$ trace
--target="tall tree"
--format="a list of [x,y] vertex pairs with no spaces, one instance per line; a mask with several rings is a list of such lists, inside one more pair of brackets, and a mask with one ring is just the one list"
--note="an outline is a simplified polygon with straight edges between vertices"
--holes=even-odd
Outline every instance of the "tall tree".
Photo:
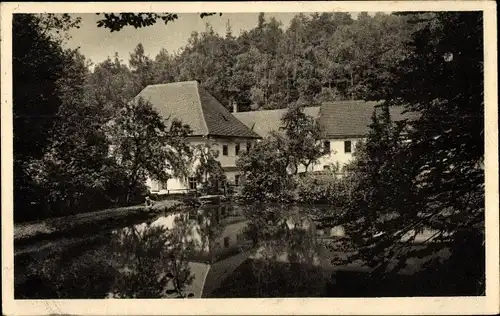
[[15,216],[16,220],[23,213],[29,213],[28,209],[34,207],[30,204],[40,198],[32,181],[32,176],[29,172],[31,162],[42,157],[45,149],[50,142],[50,135],[54,122],[54,118],[61,104],[57,82],[62,78],[66,60],[64,52],[61,45],[64,38],[54,36],[59,32],[78,25],[78,21],[73,20],[67,15],[54,15],[14,14],[13,19],[13,53],[13,118],[14,136],[13,143],[14,165],[14,192]]
[[295,164],[295,170],[299,170],[297,166],[301,164],[305,166],[307,172],[310,165],[318,160],[323,155],[324,151],[320,141],[321,139],[319,123],[312,117],[305,114],[302,107],[297,105],[292,105],[288,109],[281,119],[282,129],[287,138],[287,153],[290,157],[290,161]]
[[127,174],[127,194],[126,201],[131,202],[136,189],[143,185],[148,177],[154,180],[165,181],[172,177],[186,174],[186,160],[191,151],[184,138],[190,133],[190,128],[174,118],[171,122],[165,122],[153,108],[151,104],[140,98],[124,105],[112,125],[112,132],[113,154],[119,163],[125,170]]
[[[85,98],[85,88],[88,70],[84,57],[76,51],[67,51],[66,56],[66,65],[62,78],[58,82],[58,92],[61,100],[61,104],[54,118],[54,126],[50,136],[50,143],[47,147],[44,155],[37,165],[36,171],[39,187],[45,194],[43,203],[50,206],[50,215],[58,215],[81,211],[85,209],[96,209],[108,206],[111,202],[106,195],[112,179],[109,173],[114,167],[113,161],[108,158],[108,143],[103,129],[106,119],[102,114],[102,109]],[[120,181],[115,178],[115,184]]]
[[156,56],[153,65],[153,80],[154,84],[158,84],[174,82],[176,77],[178,76],[178,66],[175,61],[174,56],[171,56],[167,50],[163,48]]
[[[438,204],[442,208],[452,208],[456,213],[452,216],[443,216],[441,220],[443,230],[457,232],[468,231],[477,224],[479,229],[484,222],[484,171],[482,167],[484,160],[484,108],[483,33],[482,14],[478,12],[458,13],[436,13],[423,29],[415,33],[413,43],[416,52],[403,64],[400,80],[395,86],[391,101],[405,104],[409,110],[418,111],[421,115],[410,135],[411,143],[412,160],[420,169],[420,182],[430,204]],[[433,80],[416,80],[417,76],[424,76]],[[432,148],[432,154],[427,150]]]
[[244,184],[240,193],[241,197],[255,201],[257,200],[286,201],[290,198],[291,178],[287,170],[290,161],[286,148],[286,138],[279,134],[273,134],[261,142],[257,143],[249,152],[241,156],[237,161],[237,165],[243,177]]
[[85,91],[88,102],[95,103],[95,106],[101,108],[103,119],[108,120],[114,116],[120,108],[124,102],[128,101],[136,95],[136,88],[131,70],[122,62],[116,53],[114,59],[108,58],[95,66],[93,72],[89,73]]
[[154,82],[153,71],[153,62],[145,53],[143,45],[139,43],[134,50],[130,55],[129,63],[132,73],[135,86],[134,92],[135,90],[134,96],[147,86]]
[[[398,150],[393,141],[373,142],[373,148],[367,148],[366,162],[384,156],[390,163],[376,173],[371,172],[372,190],[383,190],[383,200],[380,194],[357,197],[361,203],[375,203],[366,206],[367,214],[358,213],[353,222],[364,222],[373,232],[378,231],[372,238],[367,237],[364,241],[371,245],[366,252],[360,252],[364,258],[381,267],[388,268],[390,261],[396,259],[395,269],[403,267],[409,255],[422,257],[435,252],[436,248],[449,247],[452,253],[449,264],[444,265],[441,272],[447,275],[456,289],[468,290],[480,295],[484,289],[484,170],[482,166],[484,159],[483,42],[482,12],[444,12],[427,15],[424,23],[412,36],[412,51],[409,57],[401,62],[393,75],[397,78],[385,98],[388,105],[400,104],[419,115],[410,123],[407,133],[408,142]],[[411,247],[411,242],[416,234],[427,229],[433,230],[433,245],[418,251]],[[476,256],[481,262],[471,264],[470,256]],[[409,179],[410,184],[403,185],[397,182],[388,182]],[[408,242],[395,242],[405,235]],[[408,188],[405,194],[400,195],[401,188]],[[384,180],[384,175],[390,176],[393,180]],[[386,147],[392,144],[396,151]],[[369,225],[370,219],[378,219]],[[373,136],[368,142],[378,139]],[[393,153],[391,158],[386,153]]]

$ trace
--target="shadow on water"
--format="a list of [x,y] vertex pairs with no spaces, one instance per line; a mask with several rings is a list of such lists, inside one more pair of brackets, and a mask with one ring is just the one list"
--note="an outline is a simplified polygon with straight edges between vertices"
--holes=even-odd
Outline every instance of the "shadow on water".
[[[473,281],[479,276],[473,276],[457,285],[460,275],[450,274],[449,266],[441,262],[424,271],[408,275],[375,275],[364,269],[340,269],[332,263],[332,254],[326,245],[346,233],[335,222],[334,210],[324,207],[269,205],[226,205],[208,206],[159,216],[155,219],[141,222],[105,233],[78,247],[62,249],[46,254],[42,253],[16,258],[15,267],[16,279],[23,273],[26,281],[16,283],[15,299],[94,298],[149,298],[192,297],[344,297],[473,295]],[[481,257],[480,253],[466,255]]]

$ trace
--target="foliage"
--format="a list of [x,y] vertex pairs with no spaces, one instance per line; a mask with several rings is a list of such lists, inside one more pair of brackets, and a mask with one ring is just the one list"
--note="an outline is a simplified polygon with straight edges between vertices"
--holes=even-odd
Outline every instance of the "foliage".
[[[288,201],[294,198],[292,192],[296,185],[298,177],[291,177],[298,173],[300,165],[304,165],[307,173],[309,166],[322,156],[324,152],[320,139],[320,130],[318,122],[313,118],[305,114],[302,107],[298,105],[291,105],[281,119],[282,124],[279,131],[273,133],[249,152],[244,154],[237,162],[244,179],[241,197],[245,199],[263,200],[277,200]],[[329,190],[324,186],[321,190]]]
[[228,187],[228,181],[221,164],[217,159],[219,154],[219,152],[213,149],[213,144],[207,143],[209,144],[204,144],[196,145],[194,149],[193,161],[192,164],[194,168],[194,174],[197,180],[201,185],[200,192],[203,194],[224,194]]
[[315,204],[327,204],[337,206],[342,206],[349,205],[350,201],[350,194],[352,190],[350,181],[345,179],[340,178],[332,172],[326,172],[328,173],[316,174],[314,173],[300,174],[295,177],[296,186],[294,190],[294,194],[297,200],[304,203]]
[[64,70],[64,75],[58,82],[58,92],[60,96],[61,104],[54,118],[54,125],[43,157],[33,165],[33,179],[38,189],[45,193],[42,202],[51,206],[50,215],[60,215],[70,212],[79,212],[83,208],[92,209],[109,206],[110,201],[106,189],[112,186],[117,186],[120,182],[119,172],[116,165],[108,156],[108,144],[103,128],[105,123],[100,114],[99,109],[87,103],[84,94],[87,71],[84,57],[75,51],[67,51],[66,56],[66,66]]
[[47,33],[51,30],[43,28],[41,19],[35,15],[27,14],[14,14],[13,19],[13,41],[12,45],[13,69],[13,126],[15,131],[13,140],[14,162],[14,203],[17,208],[25,210],[30,205],[25,201],[37,199],[37,194],[28,172],[33,161],[40,158],[43,154],[45,146],[49,143],[49,134],[53,124],[53,117],[58,110],[61,101],[57,94],[57,81],[61,78],[64,67],[64,53],[58,42]]
[[[128,26],[132,26],[135,28],[140,28],[150,26],[156,24],[157,20],[162,20],[166,25],[170,22],[174,21],[178,19],[178,14],[170,13],[117,13],[119,14],[111,13],[104,13],[104,18],[97,21],[97,26],[107,28],[112,32],[116,31],[120,31],[123,27]],[[201,13],[200,18],[214,15],[217,13]],[[100,15],[100,12],[95,14]],[[223,15],[220,12],[219,15]]]
[[[393,75],[398,79],[388,89],[386,106],[397,104],[405,105],[408,110],[417,112],[418,116],[406,125],[406,142],[400,141],[404,125],[396,124],[389,119],[387,109],[374,118],[372,130],[364,147],[359,150],[350,176],[356,187],[351,209],[347,218],[353,231],[356,245],[360,250],[357,256],[383,271],[387,269],[399,270],[404,267],[409,257],[414,256],[422,257],[434,248],[416,251],[410,246],[416,234],[426,229],[433,231],[432,240],[440,247],[449,247],[456,258],[462,258],[449,267],[456,273],[466,273],[476,278],[483,287],[482,264],[471,266],[471,262],[460,255],[466,249],[477,249],[480,259],[484,257],[484,171],[482,167],[484,156],[483,64],[482,17],[478,12],[444,12],[429,15],[424,25],[412,35],[413,53],[398,66]],[[408,237],[406,242],[400,241],[403,236]],[[395,258],[396,264],[388,265]]]
[[[354,154],[354,161],[346,167],[347,175],[345,181],[351,184],[349,192],[351,201],[345,205],[346,209],[346,229],[352,232],[358,251],[357,256],[349,260],[355,260],[360,256],[370,264],[377,265],[383,270],[388,263],[385,252],[380,253],[374,252],[373,245],[384,244],[396,248],[406,246],[399,242],[403,235],[413,228],[415,233],[420,232],[422,227],[414,227],[409,222],[416,213],[420,206],[417,199],[416,187],[412,181],[415,174],[412,170],[413,166],[407,164],[408,158],[407,143],[402,142],[401,138],[404,125],[395,123],[391,119],[388,106],[384,106],[381,111],[374,111],[371,128],[366,141],[359,143]],[[395,224],[401,221],[402,226]]]
[[[410,51],[407,40],[412,31],[419,28],[420,24],[409,24],[407,16],[383,14],[379,13],[374,15],[359,14],[356,20],[347,13],[298,14],[292,20],[288,28],[284,29],[280,22],[273,18],[266,19],[265,13],[260,13],[255,28],[243,32],[238,36],[234,36],[228,21],[225,35],[221,36],[208,24],[202,33],[193,32],[188,40],[188,44],[175,54],[163,50],[153,59],[145,58],[142,65],[150,70],[139,77],[136,89],[141,90],[147,84],[157,84],[177,81],[196,80],[230,110],[234,101],[238,104],[239,112],[263,108],[268,109],[285,108],[290,104],[311,105],[326,101],[367,98],[377,98],[386,93],[389,85],[395,84],[394,68],[409,55]],[[107,21],[107,28],[118,30],[125,26],[160,20],[155,14],[124,13],[120,14],[109,14],[101,22]],[[131,62],[129,73],[138,71]],[[173,13],[164,15],[173,18]]]
[[290,158],[287,152],[287,148],[286,139],[281,135],[277,134],[273,134],[255,145],[249,152],[241,156],[237,162],[237,166],[241,173],[244,181],[240,194],[240,198],[254,200],[287,201],[291,199],[290,192],[292,181],[291,176],[288,174],[287,169],[290,163]]
[[111,127],[111,142],[113,146],[113,153],[119,164],[126,172],[127,194],[126,200],[127,204],[131,199],[134,188],[144,183],[148,177],[155,180],[165,181],[173,176],[186,175],[186,158],[192,153],[184,138],[190,133],[190,128],[174,118],[168,125],[152,107],[150,103],[140,98],[124,105]]
[[94,103],[100,110],[104,120],[111,120],[123,104],[135,97],[136,93],[136,88],[132,73],[128,67],[120,60],[116,53],[113,59],[108,58],[95,66],[93,72],[89,73],[87,77],[87,84],[85,88],[85,93],[89,103]]
[[149,57],[145,55],[143,46],[140,42],[131,54],[130,53],[129,65],[131,69],[132,78],[134,83],[133,96],[137,95],[142,89],[151,84],[153,84],[153,75],[154,77],[153,68],[153,61]]
[[281,119],[282,126],[279,128],[284,131],[284,133],[287,138],[287,152],[290,158],[290,162],[294,164],[297,171],[300,164],[304,165],[307,173],[310,164],[316,162],[324,153],[322,145],[320,142],[321,137],[319,124],[315,119],[305,114],[302,107],[295,105],[291,105]]

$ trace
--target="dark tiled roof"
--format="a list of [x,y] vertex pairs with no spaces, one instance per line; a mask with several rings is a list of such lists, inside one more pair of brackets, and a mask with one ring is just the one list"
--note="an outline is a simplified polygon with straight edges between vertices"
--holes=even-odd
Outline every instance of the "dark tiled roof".
[[[303,108],[306,114],[318,119],[322,132],[323,138],[361,137],[368,133],[372,115],[378,102],[352,101],[337,101],[333,102],[325,102],[319,107],[309,107]],[[267,137],[272,130],[277,131],[281,123],[281,118],[287,109],[280,109],[278,110],[265,110],[234,113],[234,116],[262,137]],[[400,107],[390,107],[391,118],[395,121],[411,117],[409,114],[402,114],[404,108]]]
[[259,135],[252,131],[244,124],[236,118],[218,101],[207,91],[201,87],[198,88],[201,105],[208,130],[208,135],[239,137],[260,138]]
[[189,125],[193,131],[192,136],[210,136],[233,137],[260,138],[258,135],[246,127],[243,123],[239,121],[223,106],[211,95],[207,91],[201,87],[197,81],[187,81],[164,84],[150,85],[143,89],[134,99],[135,101],[140,97],[147,101],[151,102],[154,109],[165,118],[176,118]]
[[[334,102],[323,103],[320,110],[319,121],[323,136],[326,138],[357,137],[366,135],[369,131],[369,126],[372,121],[372,115],[376,105],[381,102],[365,101],[338,101]],[[390,107],[389,109],[392,121],[397,121],[412,117],[408,114],[403,114],[404,107]]]
[[[286,109],[279,109],[277,110],[265,110],[257,111],[239,112],[233,114],[236,118],[243,122],[247,127],[251,129],[262,137],[265,137],[269,135],[272,130],[277,131],[281,124],[281,119],[283,115],[286,111]],[[304,107],[304,113],[315,118],[318,118],[320,110],[320,107]]]

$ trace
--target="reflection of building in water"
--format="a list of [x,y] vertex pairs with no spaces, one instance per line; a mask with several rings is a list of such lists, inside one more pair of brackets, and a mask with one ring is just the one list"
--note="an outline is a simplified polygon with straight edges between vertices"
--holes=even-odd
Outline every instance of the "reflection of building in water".
[[308,216],[305,216],[297,213],[288,216],[282,219],[280,223],[281,225],[285,224],[288,229],[299,229],[314,233],[315,232],[315,228],[314,223]]
[[[310,217],[303,214],[293,213],[282,218],[278,223],[278,231],[274,237],[261,243],[249,258],[259,261],[269,261],[285,263],[298,263],[316,266],[320,264],[319,256],[317,249],[316,227],[313,221]],[[279,234],[280,228],[285,231],[285,234]]]
[[[316,268],[321,265],[317,245],[316,230],[314,222],[310,217],[295,209],[280,210],[266,209],[264,213],[259,209],[249,209],[245,210],[236,206],[226,205],[208,205],[199,209],[165,215],[158,218],[149,224],[135,225],[135,230],[142,231],[148,227],[162,227],[167,229],[169,234],[178,234],[176,240],[181,240],[193,246],[195,251],[189,258],[190,263],[195,280],[190,289],[198,296],[210,296],[212,292],[221,286],[222,282],[232,279],[236,270],[246,266],[255,264],[262,269],[284,267],[289,269],[293,266],[302,269]],[[257,237],[257,243],[248,239]]]
[[233,208],[229,206],[219,205],[221,206],[206,206],[199,209],[188,212],[180,212],[162,216],[158,218],[150,224],[142,223],[134,226],[136,230],[141,232],[147,227],[161,227],[165,228],[172,234],[181,234],[183,241],[194,249],[194,252],[192,260],[212,263],[232,254],[238,253],[247,244],[243,235],[243,231],[247,225],[248,221],[244,216],[235,212]]

